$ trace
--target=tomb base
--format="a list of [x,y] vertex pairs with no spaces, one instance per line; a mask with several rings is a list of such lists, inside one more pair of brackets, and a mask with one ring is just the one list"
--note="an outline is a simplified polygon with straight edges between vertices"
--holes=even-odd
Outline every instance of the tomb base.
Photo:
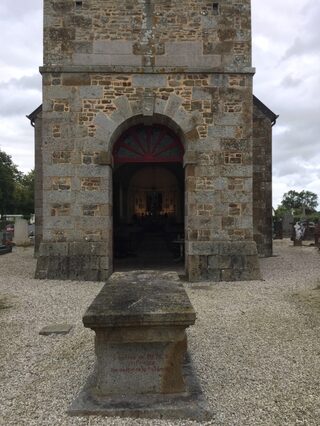
[[99,414],[107,416],[122,416],[139,417],[204,419],[209,416],[202,398],[200,388],[197,384],[191,366],[190,359],[186,358],[187,346],[186,328],[195,323],[195,313],[183,285],[177,280],[169,280],[167,275],[155,271],[141,272],[137,271],[121,275],[121,279],[113,279],[109,280],[87,310],[83,318],[84,326],[95,330],[95,349],[96,357],[95,372],[68,412],[74,415]]
[[96,391],[97,377],[96,371],[89,377],[86,384],[68,410],[69,416],[92,416],[90,415],[109,417],[167,419],[182,419],[195,421],[200,423],[208,421],[214,417],[214,413],[209,409],[196,376],[190,356],[187,353],[183,365],[183,376],[185,384],[185,391],[181,393],[171,394],[141,394],[137,395],[133,394],[99,396]]

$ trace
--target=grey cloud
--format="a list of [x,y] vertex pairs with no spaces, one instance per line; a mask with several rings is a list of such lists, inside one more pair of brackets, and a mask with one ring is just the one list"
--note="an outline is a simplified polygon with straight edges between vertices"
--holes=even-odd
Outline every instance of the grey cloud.
[[318,0],[312,0],[303,7],[302,20],[302,25],[300,29],[299,28],[300,34],[294,40],[293,44],[288,48],[284,55],[283,60],[291,58],[295,56],[301,56],[313,54],[319,54],[320,50],[320,34],[319,30],[320,14],[320,4]]
[[30,76],[24,76],[20,78],[19,79],[15,78],[12,79],[7,82],[3,83],[0,82],[0,90],[4,90],[19,89],[27,89],[31,90],[33,89],[37,90],[41,90],[41,75],[39,74],[34,74]]
[[0,11],[1,45],[0,68],[31,68],[40,65],[42,61],[41,57],[42,53],[42,2],[37,0],[25,2],[17,0],[10,1],[8,0],[1,0]]
[[314,34],[306,35],[306,39],[296,38],[293,44],[286,52],[282,59],[286,60],[294,56],[302,56],[308,54],[312,54],[317,53],[319,52],[320,40],[320,34],[316,33]]
[[303,80],[298,78],[294,78],[290,75],[288,75],[282,80],[281,85],[284,87],[290,88],[294,88],[300,85],[301,85],[302,81]]
[[310,175],[316,166],[316,164],[320,164],[320,160],[319,139],[315,139],[314,135],[318,134],[319,130],[315,125],[309,129],[307,128],[308,124],[307,123],[303,126],[291,126],[288,131],[274,138],[274,145],[273,166],[274,176],[281,177],[287,176],[289,180],[290,175],[298,175],[300,181],[308,182]]
[[40,74],[35,74],[31,76],[24,76],[19,79],[14,78],[4,83],[0,83],[0,116],[4,117],[13,116],[26,115],[33,111],[41,102],[41,78]]
[[[306,79],[301,78],[300,84],[295,86],[283,84],[288,76],[288,74],[277,84],[273,84],[273,88],[270,91],[270,86],[265,88],[261,97],[267,104],[269,100],[276,113],[281,115],[274,129],[273,146],[273,167],[274,183],[286,181],[289,189],[302,188],[317,188],[318,194],[320,195],[319,173],[316,173],[316,169],[320,164],[320,122],[319,118],[320,104],[320,87],[316,84],[312,74],[308,75]],[[264,86],[259,86],[260,90]]]
[[35,11],[42,10],[42,6],[43,0],[34,0],[30,1],[20,0],[1,0],[1,4],[0,9],[1,20],[13,19],[15,20],[19,19],[23,16],[30,13],[34,13]]
[[18,80],[10,80],[8,84],[0,83],[0,116],[5,117],[11,116],[26,115],[33,111],[41,102],[41,85],[39,80],[34,76],[30,77],[24,77]]

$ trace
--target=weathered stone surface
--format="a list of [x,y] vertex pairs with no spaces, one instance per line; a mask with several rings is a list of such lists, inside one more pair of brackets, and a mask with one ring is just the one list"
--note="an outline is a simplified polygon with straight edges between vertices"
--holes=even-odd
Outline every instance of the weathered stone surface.
[[[52,255],[46,256],[39,254],[35,276],[37,279],[57,279],[62,280],[66,279],[71,280],[96,281],[103,281],[107,279],[111,272],[100,267],[100,260],[101,256],[87,255],[82,255],[71,256],[73,255],[57,256]],[[41,254],[41,246],[40,248],[40,252]]]
[[85,313],[83,320],[85,327],[98,327],[103,325],[104,327],[137,326],[154,326],[162,324],[181,326],[185,326],[193,324],[195,320],[195,313],[181,282],[173,282],[159,272],[138,272],[126,273],[122,278],[118,277],[114,280],[109,280]]
[[[44,65],[41,69],[44,84],[42,122],[37,125],[38,139],[36,150],[37,187],[41,194],[37,198],[37,230],[44,244],[40,248],[40,237],[35,237],[40,256],[37,276],[67,277],[102,279],[112,272],[113,252],[113,235],[112,218],[113,146],[125,131],[135,124],[160,124],[171,129],[180,140],[184,150],[185,181],[180,184],[185,190],[186,275],[191,279],[221,279],[230,276],[250,277],[250,268],[229,275],[212,256],[238,256],[238,251],[227,254],[215,253],[225,244],[246,242],[242,256],[258,256],[248,249],[254,237],[261,254],[270,255],[271,203],[260,203],[261,197],[271,198],[271,158],[270,141],[272,116],[255,107],[254,145],[252,139],[252,120],[253,114],[252,91],[250,0],[220,2],[215,7],[204,0],[192,0],[183,8],[180,2],[157,2],[141,1],[132,3],[94,0],[88,3],[44,1]],[[99,254],[82,253],[84,266],[76,273],[71,271],[70,265],[76,263],[69,245],[65,254],[56,254],[50,261],[47,243],[68,243],[78,247],[87,242],[104,243],[104,251],[99,245]],[[252,269],[252,277],[256,279],[256,271]]]
[[[118,276],[108,281],[89,307],[83,318],[83,324],[96,332],[95,343],[96,363],[94,376],[90,379],[92,384],[88,385],[70,409],[71,414],[83,413],[94,414],[142,416],[151,416],[178,417],[200,419],[208,416],[201,406],[199,396],[201,392],[194,382],[191,376],[190,366],[184,363],[187,344],[185,328],[195,323],[195,313],[187,295],[176,275],[172,281],[168,275],[153,271],[136,271]],[[181,408],[186,408],[185,414],[181,413]],[[169,409],[164,414],[164,405]],[[149,407],[145,409],[148,401]]]
[[15,221],[14,238],[14,243],[17,245],[25,245],[30,244],[30,242],[28,234],[28,221],[24,219],[18,219]]
[[136,74],[138,75],[133,75],[132,80],[133,85],[137,87],[152,88],[165,87],[167,83],[167,77],[164,75],[154,75]]
[[79,92],[80,98],[85,99],[100,99],[103,95],[103,88],[98,86],[99,87],[87,86],[81,86]]
[[169,42],[165,43],[165,54],[156,57],[156,61],[155,62],[156,66],[176,66],[189,67],[191,64],[191,68],[199,66],[206,68],[216,68],[221,66],[221,55],[213,54],[215,55],[202,55],[202,42],[200,41],[191,42],[183,41],[178,42]]
[[182,360],[187,347],[186,342],[185,328],[195,323],[195,313],[182,284],[177,281],[168,281],[167,277],[155,272],[133,272],[128,274],[121,280],[109,281],[103,288],[87,310],[83,318],[84,325],[93,329],[96,333],[95,345],[97,360],[96,368],[97,376],[96,390],[100,395],[119,394],[177,393],[186,391],[182,373]]
[[55,334],[61,335],[65,335],[69,333],[73,327],[73,325],[67,324],[63,323],[65,324],[53,324],[42,328],[39,333],[41,335],[46,335],[44,336]]
[[257,244],[258,251],[260,256],[268,257],[272,255],[272,203],[272,124],[270,120],[259,108],[261,104],[254,104],[253,135],[253,160],[254,164],[253,171],[253,197],[255,201],[253,208],[254,239]]
[[90,377],[79,395],[69,408],[68,412],[71,416],[90,415],[99,415],[108,417],[143,418],[169,420],[179,420],[183,419],[196,421],[200,424],[209,421],[216,416],[208,407],[196,377],[192,361],[188,353],[183,365],[183,375],[186,381],[186,392],[175,394],[155,394],[123,395],[111,395],[102,397],[92,392],[96,382],[94,374]]

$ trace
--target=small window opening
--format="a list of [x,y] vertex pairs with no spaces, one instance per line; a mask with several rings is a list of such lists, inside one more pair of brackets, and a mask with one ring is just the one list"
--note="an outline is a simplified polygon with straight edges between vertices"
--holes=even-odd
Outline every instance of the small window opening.
[[214,15],[218,15],[219,13],[219,3],[213,3],[212,7],[213,9],[213,13]]
[[80,9],[81,7],[82,9],[83,2],[84,1],[75,1],[75,7]]

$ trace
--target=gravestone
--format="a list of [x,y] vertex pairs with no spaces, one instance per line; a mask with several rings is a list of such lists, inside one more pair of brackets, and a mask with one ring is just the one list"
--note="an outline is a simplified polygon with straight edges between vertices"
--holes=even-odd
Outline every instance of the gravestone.
[[288,212],[286,212],[283,217],[282,224],[283,232],[283,236],[286,238],[290,238],[292,235],[292,227],[294,223],[294,218],[292,214]]
[[208,412],[193,374],[190,362],[186,362],[187,340],[185,329],[195,323],[196,315],[183,285],[177,280],[168,280],[168,274],[156,272],[135,272],[121,274],[113,280],[109,280],[87,310],[83,318],[84,326],[95,330],[95,347],[96,359],[95,372],[84,389],[73,403],[69,412],[74,415],[89,414],[101,414],[107,416],[174,418],[187,418],[197,420],[202,420],[208,418]]
[[18,218],[15,222],[14,229],[14,243],[17,245],[29,245],[30,243],[28,236],[28,224],[27,220]]

